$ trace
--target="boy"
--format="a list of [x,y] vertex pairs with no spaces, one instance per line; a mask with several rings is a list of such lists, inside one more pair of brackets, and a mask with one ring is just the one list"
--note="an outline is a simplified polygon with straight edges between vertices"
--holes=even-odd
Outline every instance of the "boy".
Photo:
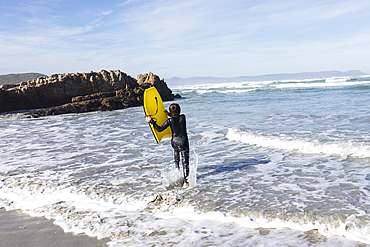
[[189,186],[188,180],[189,170],[189,145],[186,127],[186,122],[185,115],[179,113],[181,110],[179,104],[171,104],[169,108],[170,112],[166,112],[170,117],[162,126],[158,126],[151,118],[150,116],[146,116],[146,121],[152,124],[155,129],[160,132],[164,130],[170,126],[172,131],[172,135],[171,144],[174,150],[174,155],[176,167],[179,171],[180,152],[181,154],[184,177],[184,187]]

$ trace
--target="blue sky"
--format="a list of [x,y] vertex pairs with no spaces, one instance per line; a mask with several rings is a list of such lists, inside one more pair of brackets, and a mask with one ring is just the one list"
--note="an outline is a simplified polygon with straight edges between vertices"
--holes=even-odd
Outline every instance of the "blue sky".
[[0,0],[0,74],[31,72],[39,72],[49,75],[57,73],[98,71],[102,69],[111,70],[119,69],[134,77],[151,71],[162,78],[204,76],[227,77],[281,73],[309,72],[331,70],[348,71],[356,68],[370,74],[370,1],[366,0],[349,1],[335,0],[312,1],[292,0],[257,1],[245,0],[112,0],[106,1],[80,0]]

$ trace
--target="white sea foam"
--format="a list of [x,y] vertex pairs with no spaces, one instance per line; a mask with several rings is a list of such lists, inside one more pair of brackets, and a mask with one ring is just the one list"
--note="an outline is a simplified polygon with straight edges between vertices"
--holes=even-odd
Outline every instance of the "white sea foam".
[[354,143],[349,141],[347,142],[339,142],[323,143],[316,140],[301,140],[286,136],[267,136],[262,134],[256,133],[249,131],[243,131],[237,128],[230,128],[226,136],[229,140],[238,141],[252,145],[277,149],[282,149],[291,151],[295,151],[303,153],[316,154],[324,154],[352,156],[356,157],[365,158],[370,157],[370,146],[365,143]]
[[[97,200],[67,188],[62,190],[55,190],[51,188],[45,188],[41,191],[36,188],[10,188],[3,185],[0,194],[1,198],[7,197],[7,201],[0,201],[0,205],[8,209],[20,209],[32,216],[43,216],[55,220],[54,223],[62,227],[65,232],[84,233],[89,236],[101,239],[107,237],[111,238],[108,246],[146,246],[150,243],[152,244],[171,243],[175,245],[184,245],[202,246],[206,244],[221,245],[234,241],[236,243],[271,245],[286,243],[308,246],[304,239],[305,234],[299,232],[315,229],[321,234],[332,239],[326,242],[325,246],[336,246],[336,240],[342,236],[359,241],[370,244],[370,240],[366,236],[370,234],[369,227],[348,230],[348,226],[352,221],[336,224],[322,224],[318,222],[306,223],[297,223],[275,219],[269,219],[252,214],[241,217],[236,217],[219,212],[212,212],[204,213],[198,212],[189,204],[181,204],[178,196],[167,194],[149,196],[141,200],[125,198],[125,203],[119,203],[101,199]],[[148,206],[156,208],[153,212],[147,211]],[[257,237],[259,234],[266,235],[261,238]],[[280,229],[285,229],[285,235]]]
[[257,90],[255,89],[236,89],[232,90],[224,90],[220,93],[227,93],[225,94],[236,93],[241,93],[239,94],[244,93],[253,92]]
[[316,78],[312,79],[292,80],[286,80],[258,81],[229,82],[222,83],[189,85],[174,86],[172,90],[178,91],[184,93],[195,92],[199,94],[212,93],[210,92],[225,93],[245,93],[263,89],[292,89],[317,88],[340,87],[348,86],[365,85],[370,84],[370,81],[362,80],[354,80],[350,77],[333,77],[329,78]]
[[[358,246],[358,241],[370,244],[369,217],[367,212],[370,207],[369,124],[368,89],[361,87],[355,90],[337,87],[333,91],[327,90],[274,90],[276,85],[326,83],[326,78],[315,80],[247,82],[219,85],[200,86],[193,88],[182,87],[175,90],[186,92],[186,99],[177,100],[187,118],[191,162],[190,189],[175,185],[182,177],[182,172],[174,170],[172,149],[169,138],[157,145],[145,120],[142,108],[132,108],[118,111],[54,116],[36,119],[25,119],[20,115],[0,118],[0,206],[9,209],[18,208],[32,215],[43,215],[53,220],[66,231],[110,238],[109,246],[150,246],[154,245],[193,246]],[[319,107],[322,99],[326,101],[324,107]],[[199,95],[197,90],[204,90],[205,94]],[[262,90],[255,94],[248,90]],[[354,78],[346,83],[357,83]],[[365,85],[369,81],[358,79]],[[338,80],[329,83],[345,83]]]
[[370,82],[367,83],[362,81],[349,81],[345,79],[337,80],[332,79],[334,80],[328,80],[324,82],[306,83],[298,83],[280,84],[276,85],[276,88],[284,89],[293,88],[317,88],[334,87],[353,86],[357,85],[370,84]]

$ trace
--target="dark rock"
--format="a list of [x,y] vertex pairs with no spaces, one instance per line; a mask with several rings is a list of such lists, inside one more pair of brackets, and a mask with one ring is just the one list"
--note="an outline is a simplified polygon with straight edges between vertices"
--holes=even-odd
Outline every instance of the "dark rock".
[[[82,97],[76,97],[74,102],[65,104],[59,106],[41,109],[35,110],[30,112],[32,117],[37,116],[55,115],[73,113],[79,113],[95,111],[108,111],[128,108],[129,107],[140,106],[142,101],[135,98],[115,96],[116,91],[114,92],[104,93],[100,93]],[[109,97],[110,95],[114,95],[113,97]],[[97,96],[103,96],[98,98]]]
[[144,90],[152,86],[156,87],[164,101],[173,100],[175,97],[162,78],[162,81],[158,76],[151,73],[143,75],[138,75],[138,81],[120,70],[112,71],[103,71],[97,72],[66,74],[55,74],[48,77],[41,77],[35,80],[20,83],[11,85],[0,86],[0,113],[21,110],[40,109],[31,111],[30,115],[33,117],[71,113],[77,113],[101,110],[115,110],[135,106],[140,106],[142,103],[142,98]]
[[175,99],[174,98],[174,94],[173,96],[172,92],[167,86],[166,81],[165,83],[163,78],[162,80],[156,75],[155,75],[151,72],[149,72],[149,74],[142,75],[138,75],[137,83],[145,88],[152,87],[150,86],[155,86],[161,96],[163,101],[167,101]]

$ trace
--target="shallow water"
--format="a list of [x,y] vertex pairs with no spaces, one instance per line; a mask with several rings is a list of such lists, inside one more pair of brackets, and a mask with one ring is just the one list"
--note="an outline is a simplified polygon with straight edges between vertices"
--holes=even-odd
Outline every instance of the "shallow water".
[[177,101],[186,115],[191,151],[191,188],[181,189],[181,173],[174,169],[172,148],[168,139],[157,145],[145,120],[142,108],[133,108],[111,112],[99,112],[53,116],[36,119],[25,119],[22,114],[0,115],[0,205],[8,209],[18,208],[32,215],[44,215],[68,231],[86,234],[100,238],[111,237],[110,246],[144,246],[165,244],[183,246],[229,245],[234,246],[356,246],[361,243],[370,244],[370,231],[369,226],[370,194],[370,111],[367,106],[370,94],[370,77],[352,78],[320,78],[315,80],[252,82],[189,86],[170,86],[174,93],[179,93],[185,97]]

